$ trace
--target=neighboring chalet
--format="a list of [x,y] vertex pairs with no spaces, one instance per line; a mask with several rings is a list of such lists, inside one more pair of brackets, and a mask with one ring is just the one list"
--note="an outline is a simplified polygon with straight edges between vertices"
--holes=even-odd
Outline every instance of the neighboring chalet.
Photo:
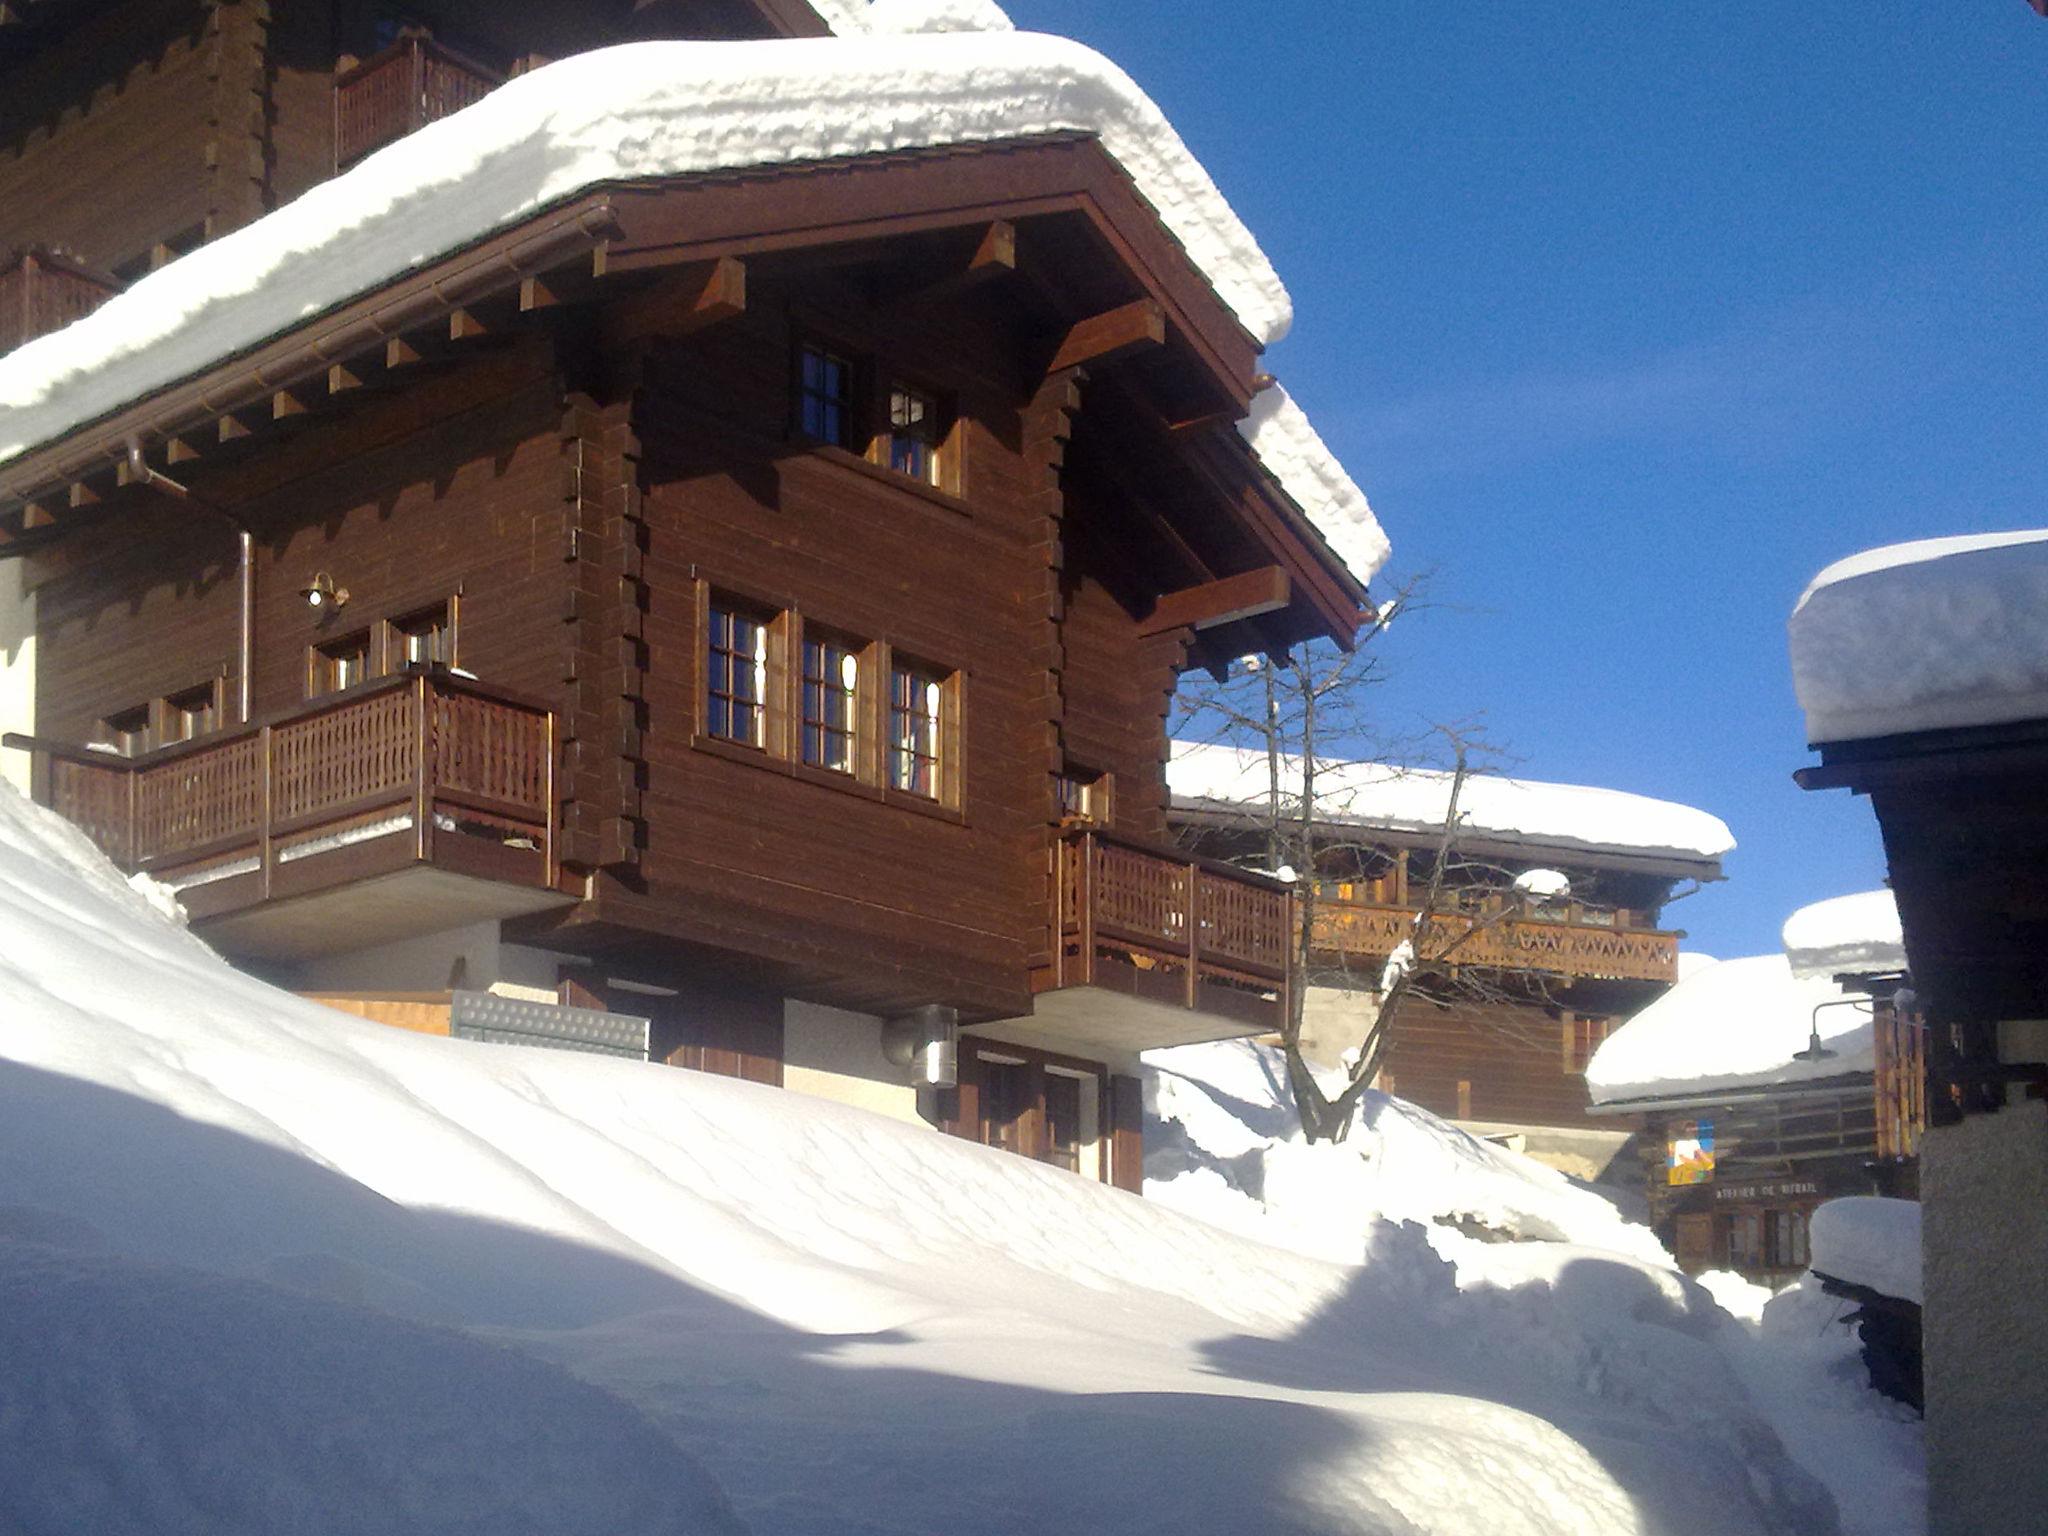
[[1635,1126],[1651,1226],[1687,1273],[1727,1268],[1774,1287],[1792,1281],[1809,1266],[1809,1222],[1816,1207],[1831,1198],[1872,1193],[1876,1137],[1872,1002],[1827,977],[1797,977],[1785,956],[1775,954],[1704,963],[1661,999],[1625,1023],[1595,1054],[1586,1074],[1596,1114]]
[[1847,788],[1869,797],[1880,828],[1916,1006],[1926,1025],[1928,1127],[1919,1145],[1930,1536],[2039,1529],[2048,1506],[2048,1459],[2040,1454],[2048,1410],[2048,794],[2048,530],[1921,541],[1860,554],[1823,571],[1803,595],[1789,623],[1794,682],[1820,762],[1796,775],[1804,789]]
[[[1474,774],[1463,787],[1450,868],[1419,981],[1400,1004],[1379,1086],[1483,1134],[1519,1136],[1528,1152],[1582,1177],[1597,1177],[1621,1150],[1628,1134],[1591,1117],[1584,1075],[1593,1050],[1621,1023],[1678,981],[1680,933],[1660,926],[1662,910],[1678,889],[1721,878],[1721,860],[1734,841],[1719,819],[1687,807],[1617,791]],[[1304,1049],[1331,1064],[1359,1042],[1378,1005],[1377,986],[1388,955],[1410,934],[1427,889],[1449,802],[1449,773],[1330,761],[1319,768],[1316,934],[1304,1014]],[[1183,843],[1212,856],[1258,867],[1264,861],[1270,775],[1265,752],[1179,741],[1168,769],[1172,821]],[[1299,767],[1284,758],[1281,784],[1299,783]]]
[[[243,966],[359,1014],[430,1031],[611,1049],[854,1101],[1137,1189],[1140,1049],[1271,1030],[1286,1006],[1287,887],[1174,850],[1167,839],[1164,718],[1180,671],[1319,637],[1350,645],[1385,545],[1364,501],[1260,362],[1289,319],[1284,289],[1198,164],[1121,73],[1084,47],[1038,36],[836,36],[799,0],[372,6],[316,0],[17,0],[0,14],[0,230],[83,271],[134,284],[91,314],[0,359],[0,554],[25,587],[11,633],[34,788],[123,864],[175,887],[199,932]],[[581,50],[632,36],[747,40]]]

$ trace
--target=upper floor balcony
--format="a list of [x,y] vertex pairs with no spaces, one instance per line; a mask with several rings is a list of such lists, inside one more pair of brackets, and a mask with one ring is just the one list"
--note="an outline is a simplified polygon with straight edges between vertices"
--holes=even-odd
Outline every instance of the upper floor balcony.
[[0,263],[0,354],[68,325],[93,311],[121,289],[116,281],[57,254],[31,247]]
[[342,171],[367,155],[431,123],[476,103],[503,82],[500,74],[436,42],[419,29],[406,29],[387,47],[336,76],[334,96],[335,170]]
[[568,901],[556,893],[555,724],[551,711],[445,672],[413,671],[322,698],[264,723],[236,727],[134,756],[13,735],[6,744],[32,751],[34,797],[83,829],[127,873],[145,873],[175,889],[195,924],[210,940],[237,955],[287,960],[366,946],[411,934],[529,913]]
[[[1421,960],[1459,967],[1518,972],[1560,980],[1620,980],[1675,984],[1680,933],[1635,926],[1633,913],[1600,910],[1573,903],[1518,909],[1502,899],[1482,901],[1476,909],[1445,910],[1436,916]],[[1414,906],[1324,896],[1318,900],[1314,925],[1314,947],[1322,952],[1376,968],[1412,932],[1418,909]]]
[[1285,884],[1231,866],[1157,848],[1098,829],[1077,829],[1062,834],[1053,845],[1051,962],[1034,974],[1035,1021],[1082,1044],[1140,1049],[1277,1030],[1286,1017],[1292,899]]

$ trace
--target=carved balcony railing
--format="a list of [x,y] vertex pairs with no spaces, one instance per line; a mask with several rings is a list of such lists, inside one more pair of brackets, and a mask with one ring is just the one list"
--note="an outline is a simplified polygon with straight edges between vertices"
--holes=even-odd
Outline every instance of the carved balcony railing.
[[1207,1012],[1227,1003],[1231,1011],[1255,1014],[1263,1027],[1277,1027],[1284,1017],[1289,968],[1291,894],[1283,884],[1224,865],[1151,847],[1099,830],[1068,831],[1053,846],[1054,943],[1051,969],[1040,978],[1040,989],[1111,985]]
[[405,31],[390,46],[337,76],[335,84],[335,169],[341,171],[367,155],[431,123],[476,103],[503,81],[500,75],[415,31]]
[[96,273],[60,255],[31,247],[8,259],[0,257],[0,354],[55,331],[91,313],[121,289],[113,278]]
[[426,863],[459,874],[545,887],[555,879],[554,716],[546,709],[443,672],[409,672],[331,696],[276,718],[129,758],[16,735],[6,743],[32,751],[34,797],[82,828],[124,871],[148,873],[176,887],[195,917],[206,917]]
[[[1571,979],[1609,979],[1676,983],[1679,933],[1625,926],[1615,914],[1602,914],[1607,921],[1592,921],[1590,915],[1569,910],[1554,916],[1448,912],[1435,916],[1421,959],[1458,967],[1487,968]],[[1414,931],[1415,908],[1322,898],[1317,901],[1313,945],[1322,952],[1377,964]]]

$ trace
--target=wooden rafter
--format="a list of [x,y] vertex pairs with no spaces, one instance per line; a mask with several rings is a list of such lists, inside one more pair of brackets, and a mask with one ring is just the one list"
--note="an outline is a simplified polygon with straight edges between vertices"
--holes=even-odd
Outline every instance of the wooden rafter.
[[1164,308],[1152,298],[1143,298],[1083,320],[1070,327],[1056,347],[1045,371],[1049,373],[1087,364],[1101,365],[1136,352],[1162,346],[1167,338]]
[[1207,629],[1284,609],[1292,599],[1292,582],[1280,566],[1267,566],[1164,594],[1140,626],[1140,634],[1147,636],[1181,628]]

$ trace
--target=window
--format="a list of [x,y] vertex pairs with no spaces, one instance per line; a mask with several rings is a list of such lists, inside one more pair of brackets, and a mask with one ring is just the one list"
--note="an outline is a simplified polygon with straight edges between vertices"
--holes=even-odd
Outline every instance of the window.
[[216,729],[219,724],[219,686],[210,683],[167,697],[163,702],[162,719],[157,742],[164,745],[192,740]]
[[769,703],[770,621],[764,616],[742,610],[716,598],[710,607],[707,649],[706,730],[713,737],[764,750],[768,747]]
[[136,756],[149,749],[151,706],[144,704],[106,717],[100,722],[99,739],[123,756]]
[[807,436],[842,448],[851,446],[854,434],[854,367],[847,359],[820,346],[808,343],[799,348],[798,426]]
[[927,485],[939,486],[942,479],[940,409],[934,397],[901,384],[893,384],[890,390],[888,435],[876,458],[891,469]]
[[359,632],[314,646],[309,655],[308,696],[317,696],[344,690],[366,682],[370,675],[370,632]]
[[450,617],[450,607],[444,604],[388,622],[386,640],[388,669],[394,671],[413,666],[452,668],[455,664],[454,630]]
[[935,801],[941,798],[944,736],[943,725],[946,679],[934,671],[913,665],[898,664],[892,668],[889,743],[889,787]]
[[858,649],[850,643],[821,635],[806,635],[803,647],[802,726],[801,761],[810,766],[848,774],[857,773],[857,730],[860,669]]

